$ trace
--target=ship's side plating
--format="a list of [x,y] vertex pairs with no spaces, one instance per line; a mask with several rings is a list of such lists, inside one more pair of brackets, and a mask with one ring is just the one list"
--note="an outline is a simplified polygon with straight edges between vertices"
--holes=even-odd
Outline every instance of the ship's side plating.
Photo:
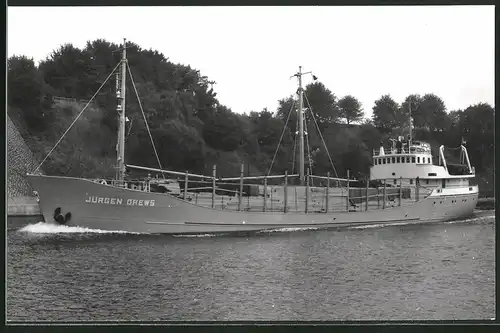
[[40,198],[39,204],[46,222],[55,223],[54,214],[59,207],[59,214],[65,215],[69,213],[71,217],[65,224],[95,229],[110,230],[123,230],[131,232],[160,233],[197,233],[220,232],[249,231],[290,227],[316,227],[320,228],[377,223],[395,223],[399,222],[416,223],[450,220],[470,215],[476,205],[478,196],[478,186],[467,187],[467,191],[452,189],[436,189],[427,197],[411,205],[375,210],[355,212],[303,213],[225,211],[199,206],[167,194],[146,192],[120,188],[93,182],[85,179],[36,175],[28,175],[28,179],[37,190]]

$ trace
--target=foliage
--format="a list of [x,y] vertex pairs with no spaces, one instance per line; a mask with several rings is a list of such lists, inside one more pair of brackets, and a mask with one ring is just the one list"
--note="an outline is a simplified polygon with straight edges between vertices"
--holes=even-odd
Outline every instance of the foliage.
[[[131,42],[126,51],[133,79],[127,75],[127,122],[126,151],[127,163],[156,167],[158,163],[144,120],[149,126],[162,168],[212,174],[212,164],[217,164],[218,175],[239,176],[239,164],[244,161],[246,173],[268,172],[273,160],[272,172],[297,172],[298,149],[297,140],[297,111],[296,94],[278,100],[276,112],[266,109],[248,114],[236,114],[219,102],[208,78],[189,66],[170,62],[165,56],[157,51],[144,49]],[[389,95],[383,95],[374,103],[372,119],[364,119],[361,104],[354,96],[348,95],[339,100],[322,82],[314,82],[304,88],[305,129],[308,133],[305,152],[311,151],[311,169],[314,174],[330,174],[345,178],[348,168],[352,176],[363,177],[368,176],[372,150],[389,137],[408,134],[410,111],[417,137],[430,142],[455,147],[465,139],[471,160],[479,173],[494,170],[493,132],[494,110],[490,105],[482,103],[447,113],[444,101],[434,94],[410,94],[399,104]],[[120,60],[119,45],[100,39],[87,42],[82,50],[68,43],[54,51],[36,67],[32,59],[22,56],[8,58],[8,109],[25,128],[22,132],[30,136],[28,142],[37,157],[42,159],[80,112],[83,103],[53,103],[53,96],[89,100],[101,86]],[[88,177],[111,176],[115,175],[117,117],[115,92],[116,80],[112,75],[90,105],[45,163],[46,173]],[[318,133],[313,119],[317,121],[322,137]],[[140,103],[136,98],[135,88],[140,98]]]
[[243,134],[240,121],[237,115],[231,112],[232,111],[224,106],[218,106],[214,115],[210,120],[206,122],[203,128],[203,137],[206,143],[215,149],[225,151],[234,151],[242,144]]
[[[328,125],[335,123],[339,117],[339,110],[337,104],[337,98],[322,82],[315,82],[306,86],[304,93],[305,95],[304,107],[310,108],[322,132]],[[307,113],[305,118],[310,119],[310,113]]]
[[399,117],[400,109],[399,105],[394,101],[390,95],[383,95],[381,98],[375,101],[375,105],[373,108],[373,112],[372,117],[374,125],[378,128],[383,132],[387,133],[394,129],[399,127],[399,120],[403,117]]
[[354,122],[359,122],[363,118],[364,114],[361,107],[361,103],[354,97],[348,94],[338,101],[339,114],[340,118],[344,118],[347,124]]
[[493,165],[494,161],[494,109],[489,105],[485,103],[481,103],[469,107],[462,112],[460,126],[463,130],[463,134],[462,136],[465,141],[469,151],[470,159],[479,171],[483,169],[484,167]]
[[22,56],[13,56],[7,60],[8,73],[7,80],[8,90],[7,97],[8,105],[20,109],[23,113],[23,117],[30,128],[36,130],[44,129],[48,118],[47,110],[51,109],[52,103],[52,97],[50,93],[50,88],[44,81],[32,59]]

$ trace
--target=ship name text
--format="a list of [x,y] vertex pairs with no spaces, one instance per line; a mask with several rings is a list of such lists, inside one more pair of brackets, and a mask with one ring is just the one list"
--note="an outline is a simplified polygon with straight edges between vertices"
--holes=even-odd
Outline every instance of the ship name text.
[[155,200],[148,200],[128,199],[124,200],[123,198],[114,198],[106,197],[92,196],[88,196],[88,197],[85,201],[86,203],[99,204],[122,205],[124,204],[128,206],[155,206]]

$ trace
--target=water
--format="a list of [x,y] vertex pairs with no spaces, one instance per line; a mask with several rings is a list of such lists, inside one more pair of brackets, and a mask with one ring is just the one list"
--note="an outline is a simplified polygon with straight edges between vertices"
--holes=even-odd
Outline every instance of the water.
[[494,286],[494,211],[477,212],[473,218],[462,221],[424,225],[371,226],[333,230],[277,230],[244,237],[207,235],[184,237],[115,233],[61,226],[30,225],[20,230],[8,232],[7,277],[7,320],[24,321],[161,320],[367,320],[492,319],[495,311]]

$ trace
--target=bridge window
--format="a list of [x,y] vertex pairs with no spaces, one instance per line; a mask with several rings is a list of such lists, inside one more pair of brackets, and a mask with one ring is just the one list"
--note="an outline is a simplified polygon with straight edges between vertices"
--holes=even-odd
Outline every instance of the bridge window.
[[387,163],[390,164],[391,163],[391,159],[389,156],[387,159]]
[[429,156],[428,161],[429,165],[431,162],[431,158]]
[[396,158],[394,157],[392,157],[392,163],[396,163]]
[[400,156],[396,157],[396,162],[399,163],[400,163],[400,157],[398,157]]
[[397,183],[397,180],[395,178],[393,181],[394,185],[398,184]]
[[417,157],[417,163],[420,163],[420,157]]
[[410,158],[408,155],[406,158],[406,163],[410,163]]
[[414,184],[413,183],[413,179],[410,179],[410,185]]
[[386,164],[386,158],[382,158],[383,164]]
[[377,165],[377,159],[376,158],[372,161],[374,161],[374,165]]
[[427,184],[429,184],[429,180],[427,178],[426,183]]
[[411,163],[415,163],[415,156],[412,156],[411,159]]

